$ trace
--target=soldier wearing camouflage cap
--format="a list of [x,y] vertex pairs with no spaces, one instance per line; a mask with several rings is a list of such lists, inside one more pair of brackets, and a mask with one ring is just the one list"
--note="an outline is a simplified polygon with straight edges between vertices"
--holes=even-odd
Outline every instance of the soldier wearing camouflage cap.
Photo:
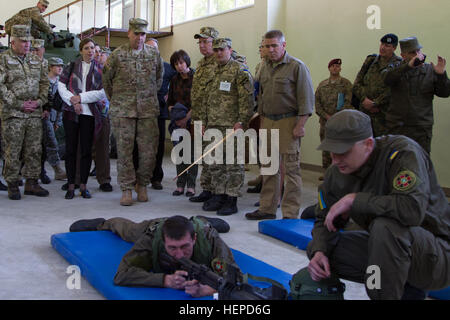
[[11,29],[13,25],[28,25],[31,30],[31,34],[34,38],[41,39],[41,32],[46,34],[53,35],[53,31],[49,24],[45,21],[42,15],[45,11],[49,5],[49,1],[45,0],[39,0],[36,5],[36,6],[24,9],[19,12],[5,22],[5,30],[7,34],[11,36]]
[[386,117],[390,96],[390,88],[384,82],[385,71],[388,65],[401,61],[401,58],[395,55],[395,51],[398,43],[398,37],[391,33],[384,36],[380,39],[379,55],[375,54],[367,56],[353,84],[353,93],[358,101],[354,107],[364,112],[370,116],[372,120],[372,125],[374,136],[380,136],[387,133],[386,121]]
[[[316,113],[319,117],[320,129],[320,140],[324,140],[325,130],[325,125],[327,121],[331,116],[347,107],[351,107],[352,89],[352,83],[347,79],[340,75],[341,70],[342,60],[338,58],[336,59],[332,59],[328,64],[328,69],[331,76],[327,79],[322,81],[317,88],[315,94],[315,107]],[[331,158],[328,152],[323,151],[322,154],[322,168],[327,169],[331,164]],[[322,176],[318,179],[321,180]]]
[[429,153],[431,152],[431,143],[433,131],[434,118],[433,111],[433,102],[434,96],[445,98],[450,97],[450,81],[447,75],[446,68],[446,59],[438,55],[437,65],[425,63],[426,56],[422,51],[422,47],[416,37],[409,37],[401,40],[400,39],[401,55],[404,61],[395,63],[389,66],[386,73],[385,83],[391,88],[392,96],[386,118],[389,134],[401,134],[409,137],[417,142]]
[[[157,119],[160,112],[157,93],[162,84],[163,76],[163,61],[158,50],[151,46],[145,44],[148,21],[133,18],[129,20],[128,43],[120,46],[110,55],[103,69],[103,86],[110,102],[110,115],[112,119],[113,129],[117,141],[118,161],[117,167],[118,173],[118,180],[122,193],[120,204],[126,206],[132,205],[132,190],[137,190],[139,202],[148,202],[147,187],[151,180],[156,160],[159,133]],[[133,148],[136,141],[139,149],[139,166],[136,171],[133,165]]]
[[45,41],[41,39],[33,39],[31,42],[31,52],[39,57],[43,63],[46,68],[48,65],[48,61],[44,58],[45,50]]
[[[404,136],[384,136],[373,139],[370,116],[356,110],[344,110],[332,116],[326,124],[325,138],[318,149],[330,151],[334,164],[326,171],[324,182],[319,188],[318,196],[319,202],[315,210],[316,219],[307,251],[310,261],[308,269],[312,279],[318,281],[332,277],[331,270],[341,278],[366,284],[366,291],[371,299],[425,299],[425,291],[442,289],[450,286],[450,275],[448,271],[450,260],[450,207],[443,191],[439,184],[429,155],[414,141]],[[377,266],[377,285],[370,281],[366,282],[373,272],[366,273],[369,266]],[[353,221],[363,230],[349,231],[345,229]]]
[[[42,137],[42,124],[41,120],[43,107],[47,101],[49,82],[47,75],[47,69],[38,57],[29,53],[31,36],[29,26],[23,25],[14,25],[11,30],[11,48],[0,54],[0,104],[2,127],[2,137],[5,148],[5,156],[4,177],[8,184],[8,197],[12,200],[20,200],[21,196],[18,184],[21,179],[20,171],[26,180],[24,191],[26,195],[48,196],[49,192],[39,186],[38,181],[41,169]],[[24,165],[21,171],[22,161]]]
[[[200,114],[204,114],[205,100],[208,94],[207,85],[210,82],[214,75],[215,60],[212,45],[213,40],[219,36],[219,32],[214,27],[202,27],[199,33],[194,35],[194,39],[198,39],[198,43],[200,52],[204,57],[198,62],[192,85],[191,93],[192,113],[192,121],[200,121]],[[200,184],[203,191],[197,196],[188,199],[192,202],[201,203],[209,200],[212,196],[212,183],[208,165],[204,163],[202,166],[202,170],[200,178]],[[204,127],[208,124],[202,123],[203,127]]]
[[[208,85],[208,93],[204,113],[198,112],[199,120],[207,124],[205,129],[218,129],[224,137],[228,135],[227,129],[239,130],[247,126],[253,112],[254,103],[253,88],[253,79],[246,67],[232,58],[232,41],[228,38],[219,38],[213,40],[213,47],[216,64],[213,77]],[[215,163],[210,165],[211,184],[213,197],[205,202],[203,206],[203,211],[216,211],[218,215],[230,215],[238,212],[237,203],[237,198],[241,196],[241,191],[244,181],[244,165],[237,162],[238,153],[242,154],[246,150],[235,150],[233,164],[229,163],[225,149],[222,157],[227,160],[220,164]],[[234,140],[231,139],[225,143],[230,143]]]

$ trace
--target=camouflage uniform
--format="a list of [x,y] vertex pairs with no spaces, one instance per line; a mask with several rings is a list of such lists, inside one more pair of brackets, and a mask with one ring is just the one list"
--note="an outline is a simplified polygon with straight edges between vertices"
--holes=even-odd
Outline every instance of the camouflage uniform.
[[[337,112],[345,108],[351,107],[352,85],[348,79],[339,76],[339,80],[334,81],[327,79],[321,82],[317,88],[315,94],[315,108],[316,112],[319,117],[320,129],[320,141],[324,139],[326,119],[327,115],[331,116]],[[322,161],[324,169],[328,168],[331,164],[330,152],[323,151],[322,154]],[[338,108],[338,94],[344,94],[344,104]]]
[[[4,146],[4,156],[5,160],[4,177],[8,183],[16,183],[20,178],[19,174],[21,165],[20,157],[23,156],[24,167],[21,172],[26,179],[38,179],[41,169],[41,156],[42,148],[41,144],[42,134],[42,107],[47,101],[49,83],[47,72],[39,58],[31,54],[28,54],[22,59],[10,49],[0,54],[0,104],[2,127],[2,135]],[[23,113],[23,103],[29,100],[37,101],[39,106],[33,113]]]
[[14,25],[28,25],[31,29],[31,34],[34,38],[38,39],[42,38],[40,32],[48,34],[53,34],[52,29],[42,16],[39,8],[35,6],[22,10],[12,17],[5,22],[5,30],[8,35],[11,35],[11,27]]
[[383,135],[387,133],[387,130],[385,122],[386,113],[389,106],[389,102],[391,93],[390,87],[385,84],[384,81],[385,73],[383,72],[389,65],[402,60],[402,59],[394,54],[388,61],[384,61],[381,56],[373,54],[367,57],[354,82],[353,92],[360,101],[361,103],[367,98],[374,101],[376,108],[380,109],[380,112],[376,113],[371,113],[361,106],[360,109],[371,117],[374,137]]
[[[194,76],[191,91],[191,108],[192,112],[191,116],[192,122],[199,121],[201,120],[198,115],[200,113],[204,113],[206,102],[205,100],[208,93],[207,87],[209,82],[213,79],[214,75],[215,59],[214,55],[202,58],[198,63]],[[203,191],[210,192],[212,191],[211,180],[211,176],[208,164],[202,163],[202,171],[200,177],[200,184]],[[195,34],[194,39],[207,38],[216,38],[219,36],[219,32],[213,28],[209,27],[205,27],[200,29],[200,34]],[[208,124],[203,121],[203,125],[205,126]],[[202,147],[206,147],[205,143]]]
[[[248,124],[254,107],[253,84],[251,75],[244,65],[230,58],[228,63],[223,66],[216,64],[214,71],[215,76],[208,86],[208,93],[206,107],[203,111],[197,114],[200,120],[207,124],[206,129],[214,128],[220,130],[225,138],[227,129],[232,129],[236,123],[240,122],[245,126]],[[214,164],[210,166],[212,192],[218,195],[225,194],[231,197],[238,197],[242,195],[240,191],[244,182],[244,165],[237,164],[237,153],[235,147],[235,153],[234,164],[230,165],[225,164],[226,155],[225,146],[228,141],[231,143],[233,141],[230,137],[223,145],[224,164]],[[221,89],[221,83],[228,82],[230,86],[228,91]]]
[[[103,71],[103,86],[110,102],[110,112],[114,134],[117,140],[118,159],[117,163],[118,181],[122,191],[133,190],[136,183],[141,186],[147,186],[150,182],[156,159],[159,133],[157,119],[160,113],[157,92],[161,86],[163,78],[163,62],[158,50],[146,44],[141,51],[135,54],[128,43],[117,48],[108,59]],[[136,172],[133,165],[132,157],[135,139],[139,150],[139,167]]]

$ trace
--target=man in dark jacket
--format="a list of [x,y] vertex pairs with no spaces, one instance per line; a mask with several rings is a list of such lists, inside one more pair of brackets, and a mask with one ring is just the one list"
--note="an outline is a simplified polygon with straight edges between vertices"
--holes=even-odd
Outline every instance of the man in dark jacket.
[[445,70],[446,64],[446,60],[438,55],[437,65],[425,63],[426,56],[421,51],[422,47],[414,36],[400,40],[402,62],[396,62],[390,65],[386,71],[385,84],[391,87],[391,96],[390,105],[386,116],[386,120],[389,134],[399,134],[407,136],[419,143],[429,154],[431,150],[432,127],[434,123],[433,110],[433,100],[435,95],[439,97],[445,98],[450,96],[450,83]]
[[[318,149],[330,151],[334,164],[326,171],[324,182],[319,188],[319,203],[316,207],[316,220],[307,252],[311,261],[308,267],[311,278],[315,281],[330,278],[332,272],[342,278],[366,284],[366,291],[371,299],[426,298],[423,291],[444,289],[450,285],[450,207],[443,191],[439,184],[429,155],[414,141],[404,136],[384,136],[373,139],[369,115],[355,110],[344,110],[331,117],[326,124],[325,139]],[[358,231],[338,231],[346,226],[350,219],[364,230]]]

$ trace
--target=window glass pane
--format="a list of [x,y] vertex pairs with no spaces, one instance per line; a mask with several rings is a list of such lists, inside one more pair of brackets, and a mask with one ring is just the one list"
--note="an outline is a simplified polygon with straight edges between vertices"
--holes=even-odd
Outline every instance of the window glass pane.
[[238,7],[250,5],[254,4],[254,0],[236,0],[236,7]]
[[208,0],[189,0],[188,3],[188,9],[189,15],[188,13],[188,18],[193,19],[208,15]]
[[213,0],[212,3],[212,13],[216,13],[228,10],[235,8],[235,0]]
[[182,22],[186,20],[185,15],[185,0],[174,0],[173,3],[174,6],[173,11],[174,19],[173,24]]

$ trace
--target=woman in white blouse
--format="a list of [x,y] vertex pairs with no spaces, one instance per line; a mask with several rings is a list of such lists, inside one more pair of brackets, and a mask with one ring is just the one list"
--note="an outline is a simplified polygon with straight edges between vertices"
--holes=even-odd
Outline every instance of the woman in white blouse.
[[83,198],[92,198],[86,187],[92,160],[92,146],[96,135],[100,131],[102,122],[101,117],[101,111],[103,107],[99,102],[106,98],[105,92],[103,90],[100,65],[94,60],[95,48],[95,44],[92,39],[83,39],[80,43],[79,49],[82,57],[65,68],[58,84],[58,90],[61,97],[65,103],[63,107],[63,122],[65,131],[66,149],[66,158],[65,163],[68,182],[68,188],[65,199],[73,199],[74,195],[76,171],[78,143],[80,143],[81,156],[80,165],[80,191]]

